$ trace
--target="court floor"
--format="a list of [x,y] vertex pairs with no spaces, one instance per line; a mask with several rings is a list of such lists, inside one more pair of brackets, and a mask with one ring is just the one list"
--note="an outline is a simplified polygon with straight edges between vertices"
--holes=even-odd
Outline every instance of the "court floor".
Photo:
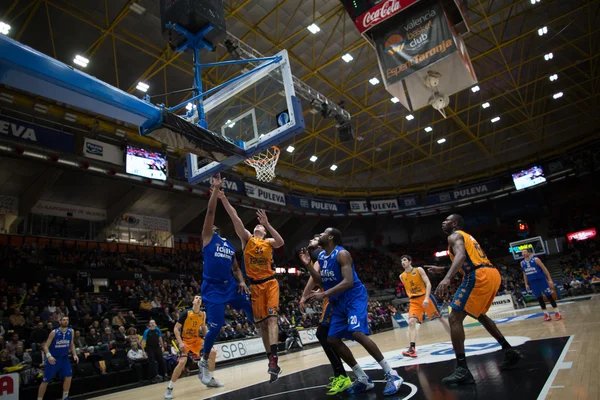
[[[563,321],[544,322],[536,308],[490,316],[499,322],[499,328],[513,345],[519,345],[526,357],[522,364],[510,371],[500,372],[497,366],[501,359],[499,348],[482,327],[472,324],[465,329],[467,341],[467,360],[477,382],[475,386],[448,390],[438,383],[442,377],[451,373],[455,364],[448,337],[440,323],[430,322],[421,325],[417,345],[419,356],[416,360],[407,360],[398,354],[408,345],[407,329],[397,329],[371,336],[406,382],[396,398],[430,399],[479,398],[544,399],[570,399],[577,400],[600,399],[600,295],[587,300],[581,300],[562,305]],[[225,384],[225,388],[209,389],[200,384],[195,375],[179,380],[173,394],[176,400],[194,400],[207,398],[228,399],[324,398],[325,386],[331,373],[327,359],[318,345],[308,349],[279,357],[283,373],[279,381],[272,385],[265,383],[268,379],[266,358],[251,362],[243,362],[216,369],[214,376]],[[123,399],[162,399],[167,383],[161,383],[99,397],[104,400]],[[350,347],[358,361],[374,380],[381,380],[381,374],[362,346],[355,344]],[[378,383],[375,392],[363,398],[380,398],[384,383]]]

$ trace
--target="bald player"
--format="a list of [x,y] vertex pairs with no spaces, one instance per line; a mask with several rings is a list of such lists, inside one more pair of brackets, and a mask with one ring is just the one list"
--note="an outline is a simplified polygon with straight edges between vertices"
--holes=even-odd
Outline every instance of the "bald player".
[[[242,243],[245,272],[251,284],[250,291],[254,321],[259,328],[262,340],[269,359],[268,370],[271,383],[276,382],[282,370],[278,365],[278,354],[277,356],[279,333],[278,321],[279,297],[279,286],[275,273],[273,262],[273,249],[278,248],[284,245],[284,241],[280,234],[270,225],[267,215],[262,209],[256,212],[259,224],[254,227],[253,233],[249,232],[244,226],[235,209],[229,202],[226,196],[222,192],[220,198],[235,227],[236,232]],[[267,231],[271,234],[272,238],[267,238]]]
[[457,291],[451,304],[452,310],[449,319],[451,331],[451,338],[457,361],[457,368],[453,374],[442,379],[445,384],[454,385],[474,384],[475,381],[467,366],[464,346],[465,336],[463,322],[467,315],[477,319],[502,347],[505,357],[500,369],[507,368],[517,363],[522,357],[521,353],[512,347],[506,340],[493,321],[486,315],[497,293],[501,283],[501,277],[499,272],[491,263],[475,238],[462,230],[465,221],[459,214],[451,214],[442,224],[442,229],[448,236],[449,254],[452,264],[444,279],[440,282],[436,290],[436,294],[443,296],[448,292],[452,279],[460,269],[463,275],[463,280]]

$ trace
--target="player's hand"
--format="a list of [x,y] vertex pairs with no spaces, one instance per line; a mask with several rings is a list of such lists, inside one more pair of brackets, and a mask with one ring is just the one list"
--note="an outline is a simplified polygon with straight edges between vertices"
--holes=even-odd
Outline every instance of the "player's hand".
[[305,311],[305,304],[306,298],[302,296],[298,304],[301,311],[302,312],[304,313]]
[[50,364],[55,365],[56,363],[56,359],[53,357],[49,357],[47,360]]
[[309,265],[311,261],[311,258],[307,248],[302,248],[300,252],[300,260],[302,261],[304,265]]
[[79,359],[77,355],[75,355],[74,354],[73,359],[77,365],[79,363]]
[[548,284],[550,288],[551,288],[554,292],[555,288],[553,281],[550,279],[549,281],[548,279]]
[[445,271],[445,267],[437,266],[426,265],[422,267],[425,269],[429,272],[436,274],[440,274],[444,272]]
[[530,288],[528,284],[526,284],[525,287],[527,292],[531,291],[530,290]]
[[426,297],[423,302],[422,305],[422,307],[426,309],[429,305],[429,298]]
[[306,300],[310,301],[311,300],[323,300],[326,296],[324,292],[316,291],[314,291],[307,296]]
[[215,175],[212,180],[212,188],[215,190],[220,190],[222,185],[225,180],[225,178],[221,178],[220,173],[219,173]]
[[238,292],[241,293],[250,294],[249,290],[245,282],[239,282],[238,285]]
[[269,225],[269,221],[266,212],[263,210],[259,210],[256,212],[257,216],[258,222],[265,227]]
[[451,283],[449,279],[448,278],[444,278],[438,285],[435,292],[438,296],[443,297],[444,297],[446,293],[447,293]]
[[179,350],[181,354],[185,354],[186,347],[184,343],[182,342],[178,342],[179,348]]

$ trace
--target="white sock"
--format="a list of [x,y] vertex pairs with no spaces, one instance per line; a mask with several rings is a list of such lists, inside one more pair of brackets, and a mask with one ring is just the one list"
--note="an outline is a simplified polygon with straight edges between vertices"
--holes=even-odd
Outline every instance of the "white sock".
[[390,373],[393,371],[391,367],[389,365],[385,358],[379,362],[379,364],[382,368],[385,374]]
[[368,381],[368,377],[362,369],[358,363],[352,368],[352,369],[355,375],[359,381],[366,382]]
[[69,396],[69,392],[67,391],[63,391],[63,395],[62,399],[64,400],[65,399]]
[[168,385],[168,388],[171,389],[173,389],[174,385],[174,381],[173,383],[172,379]]

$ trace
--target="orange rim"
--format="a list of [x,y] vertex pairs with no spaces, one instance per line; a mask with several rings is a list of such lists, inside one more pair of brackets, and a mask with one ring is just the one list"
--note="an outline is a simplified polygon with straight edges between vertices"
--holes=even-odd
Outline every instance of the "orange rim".
[[272,146],[271,149],[273,149],[274,153],[275,154],[271,157],[267,159],[259,159],[261,160],[253,159],[245,159],[246,163],[251,164],[257,163],[258,164],[263,164],[271,161],[276,158],[280,155],[280,149],[276,146]]

